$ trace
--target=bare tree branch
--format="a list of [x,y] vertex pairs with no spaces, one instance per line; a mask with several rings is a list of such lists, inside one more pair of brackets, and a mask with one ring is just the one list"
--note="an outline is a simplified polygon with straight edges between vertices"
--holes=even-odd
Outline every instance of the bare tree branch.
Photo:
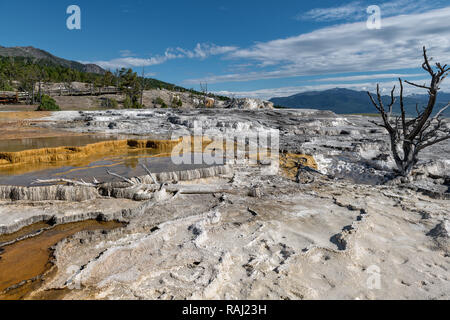
[[450,106],[450,103],[448,103],[448,104],[439,110],[433,119],[434,120],[435,120],[440,117],[443,112]]
[[450,69],[447,65],[435,64],[435,70],[431,65],[432,58],[428,58],[426,48],[423,46],[423,55],[424,61],[421,67],[430,74],[431,78],[430,85],[421,85],[405,80],[404,82],[410,85],[427,90],[429,96],[427,104],[421,112],[416,104],[417,117],[407,120],[403,96],[404,93],[403,80],[399,78],[400,88],[400,116],[396,117],[394,122],[391,123],[392,109],[395,102],[394,94],[395,86],[391,92],[391,101],[388,107],[388,111],[385,111],[378,83],[377,86],[377,102],[368,91],[368,94],[372,103],[379,112],[383,120],[383,124],[370,121],[378,126],[383,127],[387,130],[390,136],[391,146],[391,151],[400,174],[405,176],[410,174],[418,159],[418,153],[425,148],[448,139],[450,139],[450,130],[445,124],[441,117],[443,113],[450,105],[450,103],[439,110],[434,117],[430,118],[433,112],[437,99],[438,90],[440,90],[439,85],[446,77]]
[[423,88],[429,90],[431,90],[431,87],[424,85],[415,84],[415,83],[405,80],[405,82],[411,85],[419,88]]
[[158,184],[155,178],[150,170],[149,170],[145,164],[140,165],[143,167],[143,168],[151,178],[155,184]]
[[80,186],[89,187],[95,187],[99,184],[97,183],[87,183],[82,180],[80,181],[68,179],[60,178],[56,178],[58,179],[37,179],[32,182],[31,185],[38,184],[50,184],[66,183],[70,185]]
[[110,175],[117,177],[130,184],[132,185],[136,184],[133,181],[125,177],[115,173],[111,172],[108,169],[107,172]]

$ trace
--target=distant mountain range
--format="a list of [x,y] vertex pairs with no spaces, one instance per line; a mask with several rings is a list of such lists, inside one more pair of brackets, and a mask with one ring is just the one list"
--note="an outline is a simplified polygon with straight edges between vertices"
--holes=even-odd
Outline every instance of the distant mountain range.
[[[369,97],[365,91],[358,91],[341,88],[337,88],[321,91],[314,91],[301,93],[286,97],[280,97],[269,99],[276,105],[291,108],[304,108],[324,110],[330,110],[339,114],[364,113],[377,113],[377,111],[370,101]],[[404,97],[405,108],[408,115],[416,115],[416,103],[421,108],[426,105],[428,98],[427,94],[416,94]],[[450,93],[440,92],[438,98],[435,110],[438,111],[440,107],[445,106],[450,100]],[[385,95],[381,97],[385,105],[389,104],[390,97]],[[393,108],[394,112],[399,112],[399,103],[397,101]],[[444,113],[445,116],[450,116],[450,107]]]
[[48,62],[55,65],[59,65],[64,67],[73,69],[84,72],[100,74],[104,74],[105,70],[99,66],[94,64],[83,64],[79,62],[68,60],[61,58],[55,56],[46,51],[29,46],[27,47],[4,47],[0,46],[0,57],[22,57],[29,58],[33,59],[37,61],[43,61]]

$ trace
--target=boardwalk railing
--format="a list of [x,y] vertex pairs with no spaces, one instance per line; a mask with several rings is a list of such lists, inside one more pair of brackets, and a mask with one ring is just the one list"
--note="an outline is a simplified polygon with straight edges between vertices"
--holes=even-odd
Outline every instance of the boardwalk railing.
[[119,90],[115,88],[107,87],[105,88],[87,88],[82,90],[76,89],[69,89],[65,88],[57,89],[45,90],[45,94],[47,94],[53,96],[84,96],[95,95],[114,94],[118,94]]
[[20,100],[22,96],[22,93],[20,92],[1,92],[0,90],[0,103],[18,103]]
[[[42,90],[42,94],[46,94],[52,96],[96,96],[108,94],[117,94],[121,92],[118,89],[109,87],[105,88],[89,88],[81,90],[61,88],[61,89]],[[0,103],[18,103],[25,100],[31,100],[31,93],[27,92],[11,91],[0,91]],[[39,93],[36,90],[35,97],[37,97]]]

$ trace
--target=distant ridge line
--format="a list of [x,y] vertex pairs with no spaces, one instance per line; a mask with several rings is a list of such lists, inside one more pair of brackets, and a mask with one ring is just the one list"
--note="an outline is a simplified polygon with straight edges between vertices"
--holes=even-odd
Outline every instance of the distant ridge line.
[[[278,106],[290,108],[302,108],[324,110],[329,110],[339,114],[370,113],[378,113],[371,103],[367,95],[366,91],[359,91],[343,88],[334,88],[329,90],[304,92],[285,97],[276,97],[269,100]],[[406,112],[409,116],[416,115],[416,104],[420,107],[426,105],[428,98],[428,94],[415,94],[404,98]],[[450,102],[450,93],[439,92],[437,102],[435,108],[436,113],[442,107]],[[385,103],[389,103],[390,97],[386,95],[381,97]],[[450,116],[450,108],[443,113],[446,117]],[[398,101],[394,106],[394,112],[399,109]]]

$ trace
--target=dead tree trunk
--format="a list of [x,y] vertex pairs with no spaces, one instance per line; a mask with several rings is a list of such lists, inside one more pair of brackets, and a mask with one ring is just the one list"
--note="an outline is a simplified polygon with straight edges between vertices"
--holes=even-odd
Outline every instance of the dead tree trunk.
[[35,85],[36,85],[35,81],[32,81],[32,85],[31,100],[31,104],[34,105],[35,103]]
[[206,81],[205,84],[201,83],[200,84],[200,89],[202,93],[203,103],[203,107],[206,107],[207,102],[208,90],[208,85]]
[[416,105],[417,117],[410,119],[406,119],[406,114],[403,97],[403,80],[399,78],[400,88],[400,115],[392,119],[392,109],[396,100],[394,96],[395,85],[391,92],[391,99],[386,111],[381,97],[379,85],[377,85],[377,102],[369,91],[367,92],[372,103],[379,112],[383,121],[381,124],[371,121],[373,123],[386,129],[390,135],[391,151],[399,174],[403,176],[408,176],[418,161],[418,155],[420,151],[427,147],[445,140],[450,139],[450,128],[448,124],[444,122],[441,116],[444,111],[450,104],[450,102],[430,119],[436,102],[438,91],[440,90],[439,86],[446,77],[450,68],[446,65],[442,66],[440,63],[436,63],[435,68],[431,67],[425,46],[423,52],[424,62],[421,67],[431,75],[431,81],[429,86],[416,84],[405,80],[404,82],[416,87],[428,90],[429,99],[427,104],[421,112]]
[[143,67],[142,72],[141,90],[140,104],[142,108],[143,105],[144,92],[145,84],[145,67]]
[[39,78],[39,94],[38,92],[39,98],[39,104],[42,100],[42,96],[41,87],[41,78]]

